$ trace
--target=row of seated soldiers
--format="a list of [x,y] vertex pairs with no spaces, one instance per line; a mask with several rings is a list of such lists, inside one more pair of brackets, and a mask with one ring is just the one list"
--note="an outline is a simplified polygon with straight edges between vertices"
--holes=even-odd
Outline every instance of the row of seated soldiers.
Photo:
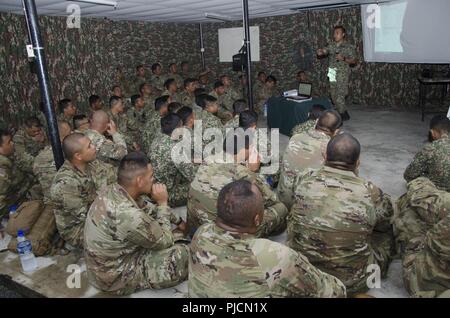
[[[66,121],[58,123],[65,159],[64,165],[56,171],[49,146],[35,157],[33,170],[41,185],[45,201],[54,213],[59,234],[67,243],[67,247],[84,251],[89,281],[100,290],[123,295],[145,288],[163,288],[175,285],[189,277],[189,293],[191,297],[260,296],[293,297],[297,296],[326,297],[351,296],[367,290],[368,267],[377,264],[384,276],[393,256],[398,252],[403,259],[405,285],[412,295],[432,297],[448,293],[450,282],[448,270],[450,218],[449,213],[449,120],[443,116],[432,118],[430,129],[430,141],[416,157],[405,173],[409,191],[396,204],[376,186],[358,175],[360,144],[354,137],[344,131],[341,117],[334,111],[325,111],[317,105],[311,112],[309,121],[296,128],[282,159],[278,186],[275,190],[259,172],[261,163],[249,159],[255,151],[254,140],[245,137],[246,143],[236,143],[236,133],[225,138],[223,151],[200,163],[173,160],[172,150],[179,140],[172,134],[178,128],[192,129],[197,115],[208,123],[219,107],[216,98],[200,93],[195,102],[202,110],[172,106],[169,113],[170,97],[162,96],[155,100],[155,112],[159,112],[159,126],[147,152],[135,152],[118,130],[114,121],[105,111],[97,110],[91,115],[88,130],[73,133]],[[4,130],[0,134],[1,210],[33,196],[32,178],[20,178],[20,172],[25,171],[27,160],[12,160],[15,151],[11,134]],[[257,115],[244,107],[241,100],[233,104],[238,127],[256,131]],[[32,157],[31,150],[44,134],[30,131],[13,136],[18,145],[22,136],[29,136],[27,153]],[[287,227],[288,247],[263,238],[282,232]],[[187,222],[173,214],[170,207],[187,204]],[[216,115],[209,128],[221,127],[222,122]]]

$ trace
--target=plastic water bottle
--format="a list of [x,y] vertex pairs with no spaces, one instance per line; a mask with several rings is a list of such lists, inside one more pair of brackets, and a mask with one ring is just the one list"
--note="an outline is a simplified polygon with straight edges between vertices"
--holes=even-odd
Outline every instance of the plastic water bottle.
[[17,242],[18,240],[17,248],[20,259],[22,266],[23,271],[25,272],[29,272],[33,271],[37,268],[37,264],[35,256],[32,251],[32,246],[30,241],[26,239],[22,230],[18,230]]
[[17,205],[12,205],[11,207],[10,205],[9,212],[9,216],[12,216],[15,212],[16,214],[17,209]]
[[264,117],[267,117],[267,110],[268,106],[267,105],[267,101],[264,105]]

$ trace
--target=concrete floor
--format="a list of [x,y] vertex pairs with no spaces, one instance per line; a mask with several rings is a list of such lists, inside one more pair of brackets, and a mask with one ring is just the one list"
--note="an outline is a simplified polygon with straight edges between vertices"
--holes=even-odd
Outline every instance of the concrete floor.
[[[360,175],[373,182],[395,199],[405,192],[405,183],[402,176],[405,169],[415,154],[423,145],[427,138],[427,129],[428,121],[421,123],[419,113],[376,110],[370,111],[360,108],[351,108],[350,113],[352,119],[344,124],[344,129],[354,135],[361,143],[362,149]],[[25,274],[21,272],[18,257],[9,251],[0,252],[0,273],[10,276],[13,280],[42,294],[49,297],[108,297],[88,284],[86,276],[84,263],[74,255],[38,258],[39,269],[31,274]],[[387,279],[382,281],[381,289],[372,290],[368,293],[376,297],[409,297],[403,287],[400,260],[395,260],[390,267]],[[134,294],[129,297],[187,297],[187,282],[173,288],[159,291],[146,290]],[[81,265],[81,288],[68,289],[66,282],[70,274],[66,272],[67,266],[74,263]],[[288,137],[280,135],[280,154],[288,144]],[[272,239],[279,242],[285,242],[286,236],[283,234]],[[185,208],[180,208],[176,211],[181,215],[185,215]],[[6,242],[0,242],[0,251]]]

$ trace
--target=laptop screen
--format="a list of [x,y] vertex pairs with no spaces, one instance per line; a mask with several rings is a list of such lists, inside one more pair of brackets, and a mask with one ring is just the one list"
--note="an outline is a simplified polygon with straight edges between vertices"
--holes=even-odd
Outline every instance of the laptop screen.
[[301,83],[299,84],[298,95],[301,96],[311,96],[312,86],[312,84],[308,83]]

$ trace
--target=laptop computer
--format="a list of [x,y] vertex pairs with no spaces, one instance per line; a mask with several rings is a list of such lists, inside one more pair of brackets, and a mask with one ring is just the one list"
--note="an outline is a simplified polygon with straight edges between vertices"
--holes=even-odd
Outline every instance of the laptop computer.
[[298,96],[290,96],[289,98],[297,100],[303,100],[310,99],[312,94],[312,84],[310,83],[299,83],[298,94]]

